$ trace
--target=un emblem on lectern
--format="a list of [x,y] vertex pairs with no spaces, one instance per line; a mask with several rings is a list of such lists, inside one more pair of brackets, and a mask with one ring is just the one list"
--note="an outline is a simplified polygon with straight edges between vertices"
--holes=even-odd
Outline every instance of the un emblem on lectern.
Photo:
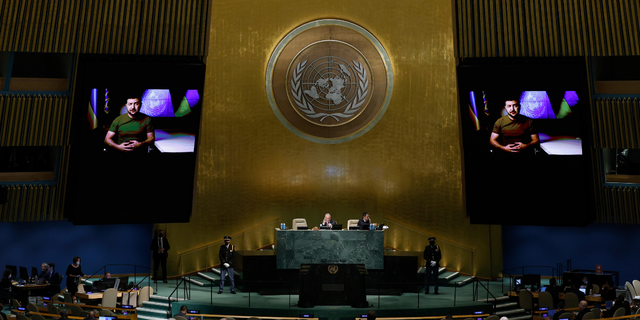
[[275,114],[284,126],[297,135],[310,141],[333,144],[352,140],[367,132],[381,119],[390,101],[393,81],[393,72],[386,52],[380,43],[371,33],[359,26],[342,20],[325,19],[310,22],[299,27],[283,38],[274,51],[268,64],[266,80],[267,92],[270,104]]
[[338,266],[336,265],[329,265],[328,268],[328,272],[331,274],[336,274],[338,271]]

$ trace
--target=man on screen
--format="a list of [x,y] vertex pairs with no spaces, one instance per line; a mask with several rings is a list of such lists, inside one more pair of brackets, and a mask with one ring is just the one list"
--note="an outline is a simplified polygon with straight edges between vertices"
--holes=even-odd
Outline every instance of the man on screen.
[[148,147],[154,143],[155,139],[155,132],[150,117],[140,112],[141,106],[141,99],[137,97],[131,97],[126,100],[127,113],[119,116],[113,121],[104,139],[105,144],[119,151],[124,152],[147,153]]
[[505,107],[507,114],[496,121],[491,134],[490,141],[492,146],[502,151],[509,153],[533,153],[533,146],[539,143],[539,137],[536,128],[534,127],[532,119],[520,114],[520,105],[518,100],[506,100]]

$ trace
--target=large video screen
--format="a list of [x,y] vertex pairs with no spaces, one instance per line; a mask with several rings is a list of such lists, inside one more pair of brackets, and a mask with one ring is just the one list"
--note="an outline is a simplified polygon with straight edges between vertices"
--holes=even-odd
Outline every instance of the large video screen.
[[592,221],[588,203],[589,184],[588,147],[590,138],[589,121],[589,96],[585,88],[586,78],[584,63],[578,60],[479,60],[465,61],[458,68],[461,120],[463,143],[466,207],[472,223],[491,224],[560,225],[584,225]]
[[188,222],[191,217],[198,136],[201,116],[205,65],[197,58],[138,57],[134,59],[121,56],[100,56],[86,55],[81,57],[76,83],[71,148],[70,169],[65,208],[65,216],[76,224],[104,224]]

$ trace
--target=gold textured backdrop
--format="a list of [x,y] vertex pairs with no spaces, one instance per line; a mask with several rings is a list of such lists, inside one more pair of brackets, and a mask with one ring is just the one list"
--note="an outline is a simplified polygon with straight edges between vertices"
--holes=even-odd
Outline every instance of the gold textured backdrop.
[[[162,225],[172,246],[169,259],[170,274],[179,274],[179,254],[211,244],[216,256],[218,243],[225,234],[234,235],[254,227],[251,232],[233,239],[241,250],[250,250],[273,242],[273,228],[283,221],[290,227],[292,218],[305,217],[309,225],[317,225],[325,212],[330,212],[335,220],[346,225],[347,219],[358,219],[363,211],[369,211],[374,222],[384,223],[386,218],[410,227],[393,227],[387,231],[385,245],[407,251],[421,251],[426,243],[424,234],[433,235],[473,253],[471,259],[453,249],[443,254],[444,265],[482,276],[497,276],[502,267],[500,226],[470,225],[464,211],[455,70],[453,13],[451,0],[425,1],[300,1],[266,0],[262,1],[213,1],[210,21],[207,64],[194,212],[190,223]],[[358,139],[337,145],[326,145],[310,142],[296,136],[280,123],[269,106],[265,90],[265,73],[268,60],[277,43],[289,32],[303,23],[322,18],[344,19],[362,26],[378,38],[390,56],[394,73],[393,97],[385,115],[373,129]],[[216,261],[195,255],[182,261],[183,272],[203,268]]]

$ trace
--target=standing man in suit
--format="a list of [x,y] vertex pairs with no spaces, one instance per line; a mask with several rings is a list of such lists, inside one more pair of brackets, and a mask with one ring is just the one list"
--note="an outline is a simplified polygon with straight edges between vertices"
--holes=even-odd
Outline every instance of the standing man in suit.
[[224,238],[225,244],[221,245],[219,253],[219,256],[221,264],[221,277],[219,290],[218,294],[221,294],[223,292],[224,284],[224,280],[228,272],[230,280],[231,283],[230,290],[232,294],[236,294],[235,290],[234,275],[234,261],[236,250],[235,246],[231,245],[231,236],[225,236]]
[[157,235],[152,241],[150,247],[153,253],[154,267],[153,273],[154,279],[154,283],[157,283],[157,272],[160,265],[162,266],[162,279],[164,283],[167,283],[167,271],[166,267],[167,261],[167,252],[170,248],[169,242],[164,235],[162,230],[158,230]]
[[439,246],[435,245],[435,237],[428,238],[430,244],[425,247],[424,254],[424,259],[426,260],[425,287],[425,294],[429,294],[429,279],[431,274],[433,273],[435,285],[435,294],[438,294],[438,284],[439,262],[441,258],[441,250]]

